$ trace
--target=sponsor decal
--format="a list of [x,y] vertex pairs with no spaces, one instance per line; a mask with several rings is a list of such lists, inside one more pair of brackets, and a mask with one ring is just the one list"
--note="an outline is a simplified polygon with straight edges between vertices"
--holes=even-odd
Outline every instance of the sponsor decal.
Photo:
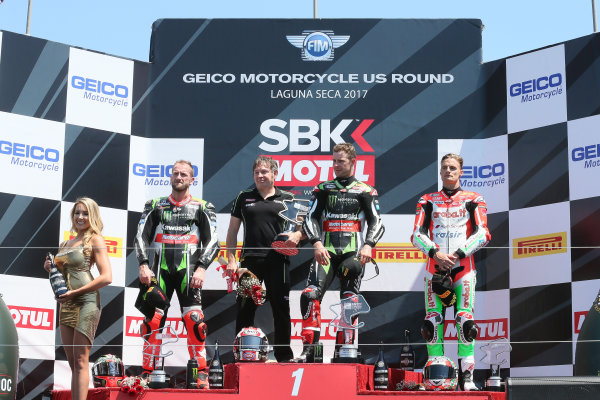
[[55,172],[59,170],[60,151],[56,149],[32,144],[13,142],[6,140],[0,140],[0,155],[10,157],[10,164],[33,169],[37,169],[42,171]]
[[[220,242],[220,250],[218,254],[217,259],[220,257],[226,258],[224,259],[227,260],[227,251],[226,246],[227,248],[226,242]],[[241,255],[241,251],[243,243],[241,242],[237,242],[236,245],[236,252],[235,250],[236,259],[240,259]]]
[[487,165],[466,165],[462,168],[464,172],[460,180],[460,184],[463,188],[486,187],[493,187],[505,183],[506,179],[505,173],[506,173],[505,163],[498,163]]
[[574,321],[574,332],[575,334],[579,334],[581,329],[581,327],[589,311],[577,311],[579,312],[574,312],[573,323]]
[[563,90],[562,86],[563,80],[562,74],[558,73],[534,78],[520,82],[512,83],[509,88],[509,93],[511,97],[520,97],[522,103],[548,100],[555,96],[562,94]]
[[531,257],[563,253],[567,252],[567,232],[558,232],[547,234],[527,237],[517,238],[513,239],[513,257],[514,259]]
[[31,307],[15,306],[8,305],[9,310],[13,318],[16,327],[19,328],[41,330],[53,330],[54,326],[54,309],[32,308]]
[[[133,176],[144,178],[144,184],[147,186],[171,186],[170,178],[172,173],[173,164],[166,165],[158,164],[153,164],[133,163],[132,168],[132,172]],[[197,177],[199,171],[197,166],[193,164],[193,176]],[[191,184],[191,186],[197,186],[199,181],[194,180]]]
[[12,377],[8,375],[0,374],[0,395],[9,395],[13,389],[13,379]]
[[[312,187],[324,181],[330,180],[334,178],[332,155],[270,155],[274,160],[278,162],[279,166],[279,171],[276,181],[276,185],[284,186],[307,187]],[[375,184],[375,156],[371,155],[364,155],[356,157],[355,176],[356,178],[372,186]]]
[[463,308],[470,308],[472,291],[471,288],[471,283],[472,282],[467,279],[466,278],[463,282],[463,294],[464,292],[463,299]]
[[[509,327],[507,318],[499,318],[501,319],[478,320],[476,321],[479,331],[477,338],[478,341],[489,341],[508,337],[508,333]],[[455,322],[451,320],[449,321],[445,321],[444,328],[444,340],[457,340],[457,332]]]
[[[165,325],[163,329],[163,337],[173,331],[177,334],[178,338],[181,339],[187,337],[187,333],[184,322],[179,318],[167,318]],[[126,316],[126,328],[125,335],[132,337],[140,337],[141,326],[145,317],[131,316]],[[167,328],[171,327],[172,331]]]
[[325,221],[323,227],[324,231],[329,232],[361,232],[361,221],[355,221],[333,220]]
[[295,47],[301,49],[301,57],[303,61],[332,61],[334,58],[334,50],[346,44],[351,37],[348,35],[335,35],[333,30],[328,30],[316,31],[314,30],[304,30],[301,35],[285,35],[288,42]]
[[155,242],[159,243],[172,244],[198,244],[198,237],[195,235],[182,235],[174,234],[158,233],[155,238]]
[[405,263],[426,262],[428,257],[424,253],[417,249],[410,243],[378,243],[375,248],[372,249],[372,258],[378,263]]
[[101,81],[93,78],[74,75],[71,78],[70,86],[74,89],[83,91],[83,97],[87,100],[93,101],[101,103],[106,103],[113,106],[127,107],[129,104],[129,89],[126,85],[105,81]]
[[[123,250],[123,239],[119,237],[114,237],[104,236],[105,242],[107,246],[107,252],[109,257],[118,258],[122,258]],[[63,238],[64,241],[70,240],[76,237],[69,231],[64,231]]]
[[460,208],[459,210],[455,211],[436,211],[432,212],[433,218],[462,218],[466,216],[468,211],[464,208]]
[[[337,328],[333,326],[329,326],[329,323],[333,320],[329,319],[322,319],[320,329],[320,340],[335,340],[336,338]],[[291,334],[291,339],[302,339],[301,333],[302,329],[302,319],[292,319],[291,322],[292,329]]]
[[600,166],[600,144],[594,144],[572,149],[571,154],[571,158],[573,162],[579,162],[583,161],[584,168],[592,168]]

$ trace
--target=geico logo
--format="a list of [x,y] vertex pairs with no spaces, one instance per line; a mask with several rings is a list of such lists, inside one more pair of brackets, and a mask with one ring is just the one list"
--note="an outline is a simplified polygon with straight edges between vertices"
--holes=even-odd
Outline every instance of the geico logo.
[[449,238],[447,239],[457,238],[463,236],[463,233],[461,232],[436,232],[435,235],[435,237],[440,238]]
[[[479,329],[477,340],[488,341],[507,337],[508,333],[508,318],[502,318],[500,319],[480,320],[476,320],[476,323]],[[444,334],[444,340],[457,340],[457,332],[455,322],[451,320],[449,321],[445,321]]]
[[186,83],[234,83],[236,79],[235,75],[230,73],[225,74],[217,73],[213,74],[203,73],[199,73],[195,74],[191,73],[187,73],[183,75],[183,81]]
[[[180,339],[187,337],[187,332],[185,328],[185,324],[183,322],[180,318],[167,318],[163,331],[163,335],[167,335],[174,331]],[[126,316],[126,336],[140,337],[140,329],[143,322],[143,317],[130,316]]]
[[543,235],[513,239],[513,258],[521,258],[545,255],[561,253],[566,253],[567,251],[566,232],[560,232]]
[[0,395],[7,394],[9,394],[13,389],[13,382],[12,378],[7,376],[8,375],[0,375]]
[[571,153],[573,161],[582,161],[580,160],[595,158],[600,157],[600,144],[593,144],[595,145],[590,145],[583,147],[578,147],[573,149]]
[[[272,158],[279,163],[278,175],[276,181],[279,185],[291,187],[298,186],[315,186],[321,182],[333,179],[334,175],[333,166],[331,155],[302,156],[288,155],[280,156],[272,154]],[[375,157],[372,155],[357,156],[354,172],[357,179],[370,185],[374,185],[375,175],[374,177]]]
[[3,139],[0,143],[0,154],[13,155],[13,156],[29,158],[37,160],[44,160],[50,162],[59,162],[59,150],[51,148],[46,148],[39,146],[6,141]]
[[578,334],[579,332],[580,334],[581,327],[588,313],[588,311],[581,311],[577,312],[574,312],[574,319],[573,317],[574,324],[574,333]]
[[[293,119],[288,122],[284,120],[276,119],[270,119],[263,122],[260,127],[260,131],[261,135],[274,142],[263,141],[259,144],[259,148],[265,151],[274,153],[278,152],[282,152],[288,148],[290,152],[311,152],[320,149],[321,152],[329,152],[331,149],[331,141],[335,144],[346,142],[342,137],[342,133],[356,120],[352,119],[342,119],[332,130],[331,120],[325,119],[318,121],[306,119]],[[362,136],[364,133],[375,120],[370,119],[364,119],[360,123],[350,135],[355,141],[358,146],[364,151],[373,152],[374,150]],[[320,133],[320,137],[316,136]]]
[[54,310],[50,309],[33,308],[17,306],[8,306],[16,327],[19,328],[46,330],[53,330]]
[[467,213],[465,209],[459,209],[461,210],[453,211],[447,211],[433,212],[432,214],[433,218],[460,218],[465,217]]
[[[173,165],[147,165],[139,163],[134,163],[132,167],[132,171],[134,175],[138,176],[151,177],[171,177]],[[198,170],[197,166],[193,166],[194,177],[198,175]]]
[[562,84],[562,76],[560,73],[556,73],[548,76],[543,76],[538,78],[516,83],[511,85],[509,91],[511,97],[517,96],[559,86]]
[[505,174],[505,168],[504,163],[497,163],[493,165],[471,166],[463,166],[464,173],[462,178],[487,178],[501,176]]
[[73,88],[86,91],[100,93],[110,96],[114,96],[122,98],[128,98],[128,89],[126,86],[112,83],[110,82],[105,82],[89,78],[85,78],[80,76],[73,76],[71,79],[71,84]]
[[372,249],[372,258],[379,263],[404,263],[417,262],[421,263],[427,259],[426,255],[413,247],[411,243],[381,243]]
[[[328,319],[322,319],[320,327],[320,340],[335,340],[337,331],[337,328],[329,325],[332,320]],[[301,333],[302,329],[302,319],[291,319],[291,339],[302,339]]]

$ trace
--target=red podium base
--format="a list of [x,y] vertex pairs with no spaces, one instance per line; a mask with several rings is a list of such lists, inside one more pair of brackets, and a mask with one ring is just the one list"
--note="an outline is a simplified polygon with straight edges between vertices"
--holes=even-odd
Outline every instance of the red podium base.
[[[176,389],[148,389],[136,397],[145,400],[191,400],[207,395],[224,400],[228,399],[247,400],[259,398],[311,400],[327,398],[352,399],[366,400],[380,398],[379,396],[408,396],[412,399],[431,400],[505,400],[505,393],[493,392],[431,392],[408,390],[422,382],[422,374],[391,369],[389,391],[373,391],[373,366],[352,364],[274,364],[242,363],[225,365],[225,389],[196,390]],[[114,388],[104,388],[102,389],[89,389],[88,400],[124,400],[137,398]],[[53,391],[53,400],[71,400],[70,391]]]

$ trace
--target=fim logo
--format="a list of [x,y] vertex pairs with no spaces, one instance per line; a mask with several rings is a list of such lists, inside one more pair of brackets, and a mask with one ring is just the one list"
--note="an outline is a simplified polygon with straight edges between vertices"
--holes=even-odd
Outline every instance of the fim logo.
[[330,30],[318,31],[308,30],[304,30],[301,35],[285,35],[288,42],[294,46],[301,49],[301,57],[303,61],[332,61],[334,57],[334,49],[341,47],[349,40],[350,36],[348,35],[334,35],[334,32]]
[[566,232],[554,233],[513,239],[513,257],[514,259],[563,253],[567,253],[567,237]]

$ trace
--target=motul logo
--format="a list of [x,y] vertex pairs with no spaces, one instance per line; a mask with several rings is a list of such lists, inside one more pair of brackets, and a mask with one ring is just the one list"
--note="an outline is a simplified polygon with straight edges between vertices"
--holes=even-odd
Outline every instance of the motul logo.
[[[184,322],[179,318],[167,318],[165,324],[165,328],[163,331],[164,334],[175,332],[180,339],[187,337],[187,333]],[[135,316],[126,316],[126,336],[140,337],[141,326],[143,322],[144,318]],[[173,330],[168,329],[169,327]]]
[[513,239],[513,258],[523,258],[546,255],[552,254],[565,253],[567,252],[567,237],[566,232],[558,232],[549,234],[527,237]]
[[[308,155],[304,156],[284,155],[272,155],[271,157],[279,163],[278,174],[276,181],[278,185],[285,186],[315,186],[319,183],[325,181],[330,180],[334,178],[332,155]],[[372,186],[375,184],[375,156],[371,155],[366,156],[357,156],[354,174],[357,179],[366,183]]]
[[[479,331],[477,338],[479,340],[488,341],[508,337],[508,320],[506,317],[501,319],[481,320],[476,321]],[[444,340],[457,340],[457,333],[456,326],[454,321],[445,321],[444,334]]]
[[409,243],[379,243],[372,251],[372,258],[378,263],[420,263],[427,260],[427,256]]
[[270,119],[263,122],[260,127],[260,134],[269,140],[259,143],[259,148],[264,151],[274,153],[284,152],[287,148],[291,152],[313,152],[319,150],[327,153],[331,151],[331,142],[335,144],[349,142],[351,140],[342,138],[342,134],[349,128],[355,127],[350,136],[363,152],[375,152],[363,136],[374,121],[373,119],[358,120],[352,119],[343,119],[336,126],[332,127],[331,120],[323,119],[319,121],[307,119],[293,119],[288,122],[280,119]]
[[[337,328],[329,325],[330,319],[327,320],[323,319],[321,321],[320,340],[335,340],[336,336]],[[292,319],[291,322],[292,328],[291,335],[291,339],[302,339],[301,333],[302,329],[302,319]]]
[[581,327],[588,313],[588,311],[580,311],[574,313],[574,319],[573,317],[574,325],[574,332],[575,334],[579,334],[581,329]]
[[14,306],[8,306],[16,327],[19,328],[43,330],[53,330],[54,316],[54,310],[50,309],[32,308],[28,307]]

